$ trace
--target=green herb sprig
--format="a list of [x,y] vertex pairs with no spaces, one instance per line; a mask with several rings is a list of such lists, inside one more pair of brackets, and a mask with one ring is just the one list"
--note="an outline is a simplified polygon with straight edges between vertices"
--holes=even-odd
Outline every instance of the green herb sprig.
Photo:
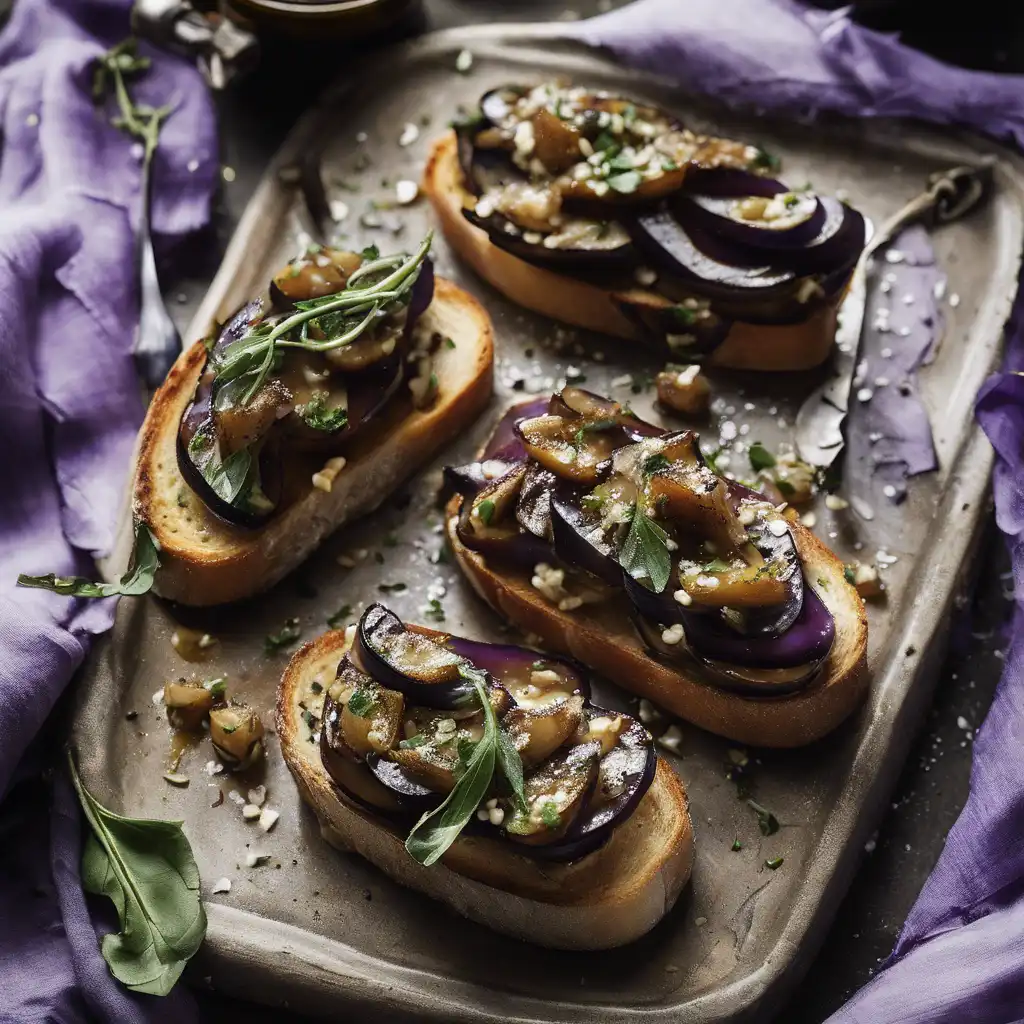
[[69,752],[68,763],[72,782],[91,830],[84,847],[81,868],[83,888],[88,892],[110,898],[117,911],[121,931],[103,936],[100,950],[113,975],[131,990],[157,996],[167,995],[205,938],[207,922],[200,894],[200,875],[181,822],[123,817],[105,808],[85,789]]
[[293,645],[299,638],[302,632],[299,618],[288,618],[279,632],[275,634],[268,634],[264,639],[264,646],[266,654],[275,654]]
[[94,598],[117,596],[137,596],[147,593],[152,587],[156,571],[159,567],[159,543],[144,522],[136,522],[133,547],[129,567],[119,580],[113,583],[98,583],[79,576],[63,577],[51,573],[39,576],[19,574],[17,581],[19,586],[49,590],[64,596]]
[[526,808],[522,762],[511,737],[500,726],[489,697],[485,673],[466,663],[459,667],[459,675],[473,685],[484,714],[484,730],[481,739],[467,750],[462,772],[451,792],[441,805],[421,817],[406,839],[406,849],[414,859],[425,866],[433,865],[452,844],[472,817],[491,786],[496,771],[500,771],[512,789],[516,803],[522,810]]
[[[319,298],[295,303],[296,311],[273,326],[263,324],[229,345],[215,359],[216,379],[221,385],[243,377],[251,379],[240,401],[243,406],[249,403],[266,381],[274,366],[279,349],[293,348],[322,353],[348,345],[361,337],[370,326],[396,304],[407,299],[432,243],[433,233],[429,232],[412,256],[397,255],[369,260],[351,274],[344,291]],[[314,320],[322,322],[332,314],[343,314],[330,320],[327,340],[314,340],[308,336],[308,323]],[[380,273],[385,276],[373,281]]]

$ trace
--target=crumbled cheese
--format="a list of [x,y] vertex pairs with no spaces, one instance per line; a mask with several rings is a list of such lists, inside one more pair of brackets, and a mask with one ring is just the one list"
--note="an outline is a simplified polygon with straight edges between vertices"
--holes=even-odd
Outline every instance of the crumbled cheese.
[[312,475],[313,486],[327,493],[332,492],[333,482],[346,464],[346,459],[340,455],[327,460],[322,469]]
[[880,579],[878,571],[874,566],[862,563],[853,563],[851,567],[853,572],[853,583],[859,595],[863,598],[867,599],[880,596],[885,590],[884,585]]
[[648,267],[638,267],[634,272],[634,278],[641,286],[648,287],[654,285],[657,280],[657,273],[652,269]]
[[673,596],[675,601],[681,605],[688,608],[692,603],[692,598],[685,590],[681,589],[674,592]]
[[674,646],[682,641],[684,637],[684,630],[681,624],[676,623],[662,631],[661,638],[665,644]]
[[613,388],[619,388],[632,386],[633,378],[631,374],[627,373],[619,376],[610,381],[610,386]]
[[253,852],[255,851],[249,851],[245,857],[245,863],[246,867],[251,868],[261,865],[270,859],[270,854]]
[[674,753],[677,753],[682,742],[683,736],[677,725],[671,725],[656,741],[656,742]]
[[261,815],[261,811],[260,807],[252,803],[245,803],[242,809],[243,818],[248,821],[257,820]]
[[260,808],[264,803],[266,799],[266,789],[265,785],[261,785],[249,790],[247,795],[249,804]]
[[656,706],[643,697],[639,702],[639,708],[638,712],[640,720],[644,725],[650,725],[664,718],[663,712]]
[[689,364],[676,375],[676,384],[681,387],[688,387],[692,385],[699,374],[701,369],[700,364]]
[[231,801],[240,807],[244,806],[247,802],[244,796],[236,790],[229,791],[228,797]]
[[808,511],[799,518],[802,525],[809,529],[813,528],[816,524],[817,520],[816,515],[813,511]]
[[849,502],[838,495],[832,494],[827,494],[825,498],[825,504],[827,509],[834,511],[840,511],[849,507]]
[[151,700],[154,705],[160,705],[164,703],[164,689],[162,687],[152,695]]
[[555,568],[546,563],[538,563],[534,568],[534,573],[531,579],[531,585],[541,593],[550,603],[557,604],[564,595],[563,587],[565,574],[564,570]]
[[717,577],[708,575],[699,575],[696,580],[696,585],[709,589],[714,589],[718,587],[720,583],[719,579]]
[[489,820],[489,811],[483,808],[477,809],[476,815],[477,819],[483,822]]
[[495,826],[499,826],[502,824],[504,817],[504,810],[498,807],[494,807],[487,812],[487,816],[491,824]]
[[[341,200],[335,199],[329,202],[329,210],[331,218],[336,222],[340,222],[346,219],[350,212],[348,204]],[[329,258],[325,257],[321,257],[316,260],[318,266],[327,266],[331,262]]]
[[524,157],[528,156],[533,152],[535,145],[535,135],[533,121],[525,120],[519,123],[516,127],[514,135],[514,145],[517,153]]
[[419,128],[413,122],[407,122],[404,126],[398,141],[399,146],[406,147],[414,143],[419,137]]
[[280,816],[280,812],[272,809],[268,807],[264,807],[259,816],[258,824],[261,830],[265,832],[271,831],[276,823]]
[[206,763],[206,773],[211,776],[221,774],[224,770],[224,766],[218,761],[211,760]]
[[461,49],[457,56],[455,63],[455,68],[458,73],[465,74],[469,72],[472,67],[474,58],[472,52],[467,49]]
[[356,624],[350,624],[345,628],[344,641],[346,648],[350,648],[354,644],[356,632]]
[[216,881],[213,885],[211,890],[212,894],[220,894],[230,892],[232,884],[230,878],[224,877]]
[[578,596],[571,595],[558,601],[558,608],[562,611],[572,611],[582,606],[584,602],[582,598]]
[[488,480],[494,479],[502,475],[506,468],[506,464],[498,460],[485,460],[481,465],[481,472],[484,478]]
[[772,519],[767,524],[767,529],[774,537],[781,538],[788,532],[788,525],[781,519]]
[[957,308],[960,303],[960,298],[959,294],[954,292],[949,295],[948,303],[951,308]]
[[482,218],[488,218],[495,212],[496,204],[496,199],[492,196],[484,196],[476,202],[475,209],[475,213]]
[[397,202],[401,205],[408,205],[416,201],[419,195],[419,187],[417,181],[404,179],[397,182],[395,188]]

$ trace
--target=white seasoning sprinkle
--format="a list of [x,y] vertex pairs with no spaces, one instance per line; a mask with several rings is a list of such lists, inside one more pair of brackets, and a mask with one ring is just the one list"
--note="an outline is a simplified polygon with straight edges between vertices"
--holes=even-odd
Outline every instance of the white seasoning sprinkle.
[[222,167],[222,177],[225,183],[230,183],[236,180],[236,172],[231,166],[226,165]]
[[767,524],[768,531],[775,537],[780,538],[784,536],[788,531],[788,527],[785,521],[780,518],[770,520]]
[[397,202],[401,205],[408,205],[416,201],[419,195],[419,187],[417,182],[412,180],[404,179],[397,182],[395,187]]
[[[330,201],[329,208],[331,218],[336,222],[340,222],[346,219],[350,213],[349,206],[344,201],[335,199]],[[318,266],[326,266],[330,264],[330,259],[324,258],[325,262],[318,258],[316,262]]]
[[200,165],[197,159],[193,158],[188,161],[186,168],[189,173],[195,173],[198,169]]
[[869,388],[865,387],[858,390],[856,396],[858,400],[863,403],[870,401],[873,396],[873,391]]
[[647,287],[653,285],[657,280],[657,273],[652,269],[648,267],[638,267],[634,273],[634,277],[637,282],[643,286]]

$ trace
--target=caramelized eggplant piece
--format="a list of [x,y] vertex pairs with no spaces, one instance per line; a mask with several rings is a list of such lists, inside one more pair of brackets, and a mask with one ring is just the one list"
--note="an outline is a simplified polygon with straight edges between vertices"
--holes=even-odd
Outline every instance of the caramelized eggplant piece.
[[679,575],[680,587],[691,599],[695,605],[716,608],[755,609],[783,604],[790,595],[785,580],[780,574],[783,568],[778,565],[759,559],[759,564],[709,571],[699,569]]
[[209,714],[211,740],[218,755],[232,770],[243,771],[255,764],[263,756],[264,742],[264,728],[259,715],[251,708],[243,704],[232,704],[225,707],[212,709]]
[[533,709],[515,707],[505,715],[502,725],[509,733],[526,768],[539,765],[574,736],[583,720],[583,697],[573,696],[557,703]]
[[402,810],[419,815],[434,808],[440,801],[441,797],[431,789],[419,783],[405,772],[400,765],[376,754],[370,754],[366,759],[366,767],[376,780],[392,794]]
[[364,757],[372,752],[384,754],[394,746],[403,723],[404,699],[400,692],[379,686],[371,681],[355,689],[344,705],[341,721],[342,731],[347,745],[359,755]]
[[328,694],[325,698],[321,721],[320,750],[321,762],[334,783],[347,796],[362,806],[390,817],[400,816],[403,811],[416,809],[405,807],[398,795],[391,788],[384,785],[368,767],[367,763],[346,744],[341,729],[341,709]]
[[213,407],[213,421],[222,458],[226,459],[240,450],[249,448],[262,438],[274,423],[292,408],[292,394],[279,380],[273,379],[261,388],[247,405],[241,405],[241,399],[249,385],[248,381],[241,379],[232,382],[218,390]]
[[360,254],[327,247],[311,247],[304,255],[292,261],[273,277],[270,288],[271,297],[275,305],[283,306],[320,297],[338,292],[345,288],[349,277],[364,261]]
[[551,415],[547,415],[519,421],[515,426],[528,455],[546,469],[577,484],[593,486],[605,475],[617,443],[621,444],[623,436],[616,422],[610,419],[588,423]]
[[368,334],[345,346],[330,350],[326,354],[326,359],[334,368],[347,373],[357,373],[380,365],[393,355],[400,342],[405,317],[402,316],[403,324],[395,323],[388,329]]
[[433,792],[447,794],[453,789],[457,780],[456,771],[459,764],[455,733],[451,733],[454,741],[443,746],[428,742],[416,747],[401,748],[391,751],[389,758],[400,767],[404,773]]
[[465,660],[453,651],[419,633],[409,630],[396,615],[379,603],[375,603],[365,611],[358,625],[352,659],[382,685],[400,692],[413,704],[445,709],[458,708],[473,703],[475,688],[460,676],[459,669]]
[[581,135],[579,129],[573,124],[560,118],[543,106],[529,119],[532,126],[533,144],[532,155],[553,175],[561,174],[580,161],[583,155],[580,148]]
[[214,705],[215,699],[212,690],[196,680],[190,681],[180,679],[165,684],[163,694],[164,704],[167,710],[168,718],[174,728],[189,731],[198,731]]
[[569,748],[566,752],[556,754],[526,778],[524,786],[527,810],[506,811],[505,828],[508,837],[516,842],[531,845],[541,845],[555,842],[567,833],[585,806],[597,778],[601,754],[600,743],[589,742]]

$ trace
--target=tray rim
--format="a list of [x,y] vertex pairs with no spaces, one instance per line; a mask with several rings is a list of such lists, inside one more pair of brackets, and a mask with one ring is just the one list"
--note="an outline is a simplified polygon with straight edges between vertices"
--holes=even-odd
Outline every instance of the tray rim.
[[[933,641],[952,608],[965,561],[983,526],[993,452],[977,422],[967,429],[949,464],[962,470],[951,473],[935,516],[941,527],[921,567],[922,574],[943,584],[941,601],[910,603],[893,626],[892,643],[917,653],[888,662],[872,685],[900,699],[894,713],[865,727],[853,754],[852,767],[869,762],[872,772],[852,772],[851,781],[825,819],[820,840],[805,860],[807,888],[821,895],[796,901],[763,964],[744,976],[677,1002],[631,1006],[609,1003],[578,1003],[500,991],[378,958],[339,941],[223,904],[207,903],[209,925],[206,942],[189,974],[192,980],[216,967],[220,989],[280,1004],[280,983],[315,998],[439,1021],[619,1021],[632,1019],[710,1021],[764,1013],[777,1006],[809,965],[816,942],[828,928],[859,862],[864,839],[877,824],[918,725],[929,704],[945,645]],[[332,85],[298,121],[271,160],[237,224],[220,265],[186,332],[186,340],[204,336],[239,283],[247,257],[270,204],[288,201],[278,173],[302,153],[323,111],[345,92],[358,64]],[[374,53],[367,61],[411,62],[458,47],[562,48],[573,63],[612,65],[616,73],[641,83],[676,89],[681,105],[691,98],[713,108],[714,98],[680,89],[671,79],[619,66],[604,50],[567,35],[565,26],[555,23],[502,23],[445,29]],[[1017,281],[1024,237],[1024,161],[1014,151],[969,132],[905,119],[856,119],[832,115],[827,123],[858,126],[873,142],[931,157],[962,153],[964,145],[999,156],[997,174],[1003,189],[1016,194],[1021,210],[1005,260],[1008,280]],[[972,323],[969,340],[1000,334],[1011,309],[1015,287]],[[998,349],[988,369],[998,366]]]

